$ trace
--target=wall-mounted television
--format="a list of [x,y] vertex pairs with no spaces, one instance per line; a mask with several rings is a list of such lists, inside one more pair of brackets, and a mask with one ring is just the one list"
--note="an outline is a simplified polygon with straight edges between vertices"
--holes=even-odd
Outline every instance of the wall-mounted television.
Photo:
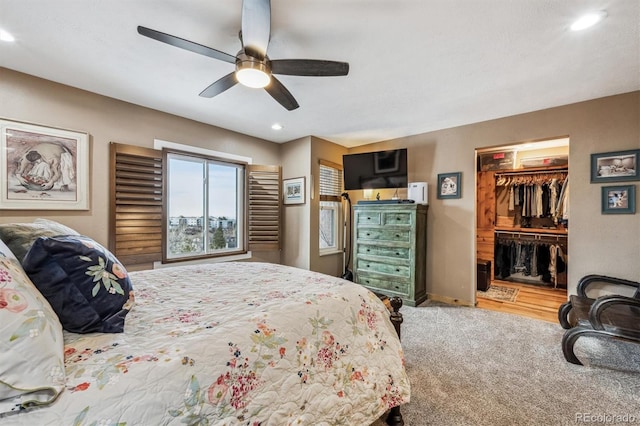
[[408,183],[407,164],[407,148],[402,149],[343,155],[344,190],[374,189],[395,188],[407,188]]

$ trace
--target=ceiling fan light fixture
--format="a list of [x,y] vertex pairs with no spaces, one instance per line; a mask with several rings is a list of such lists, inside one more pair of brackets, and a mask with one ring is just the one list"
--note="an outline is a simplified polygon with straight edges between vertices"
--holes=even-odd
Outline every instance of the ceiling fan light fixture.
[[253,88],[265,88],[271,81],[269,66],[264,62],[243,54],[240,54],[236,63],[236,76],[238,81],[245,86]]
[[14,42],[15,40],[14,36],[10,33],[2,29],[0,29],[0,39],[1,41],[10,42]]
[[588,13],[582,16],[574,22],[571,26],[571,30],[576,31],[583,30],[592,26],[603,20],[607,15],[606,11],[598,11],[594,12]]

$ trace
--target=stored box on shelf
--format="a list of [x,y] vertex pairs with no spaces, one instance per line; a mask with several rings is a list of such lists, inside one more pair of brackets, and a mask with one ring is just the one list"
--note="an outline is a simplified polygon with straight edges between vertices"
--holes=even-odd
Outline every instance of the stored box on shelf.
[[515,165],[516,151],[504,151],[502,152],[496,152],[480,154],[479,157],[479,171],[506,170],[515,169]]

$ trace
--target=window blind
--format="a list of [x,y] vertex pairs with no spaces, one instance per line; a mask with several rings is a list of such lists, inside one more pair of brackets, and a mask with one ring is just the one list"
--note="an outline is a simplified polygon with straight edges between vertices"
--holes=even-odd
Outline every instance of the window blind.
[[334,201],[338,202],[341,201],[342,185],[342,166],[325,160],[320,160],[319,187],[320,201]]
[[248,250],[278,250],[281,246],[280,226],[281,210],[281,170],[279,166],[271,166],[249,165],[247,169],[248,185]]
[[109,248],[123,264],[128,265],[154,262],[162,260],[163,206],[163,163],[161,151],[140,147],[121,144],[111,142],[110,148],[111,173],[110,182],[110,205]]

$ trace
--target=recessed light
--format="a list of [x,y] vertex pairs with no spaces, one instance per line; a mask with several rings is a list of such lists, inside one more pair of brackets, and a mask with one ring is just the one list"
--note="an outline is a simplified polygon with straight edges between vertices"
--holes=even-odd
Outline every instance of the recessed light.
[[10,42],[14,42],[15,40],[15,39],[12,34],[4,30],[0,29],[0,39],[1,41]]
[[282,130],[283,128],[283,126],[279,123],[274,123],[271,127],[272,129],[277,131],[278,130]]
[[598,12],[593,12],[585,14],[575,21],[571,26],[571,30],[576,31],[583,30],[592,26],[604,19],[608,14],[604,11],[596,11]]

